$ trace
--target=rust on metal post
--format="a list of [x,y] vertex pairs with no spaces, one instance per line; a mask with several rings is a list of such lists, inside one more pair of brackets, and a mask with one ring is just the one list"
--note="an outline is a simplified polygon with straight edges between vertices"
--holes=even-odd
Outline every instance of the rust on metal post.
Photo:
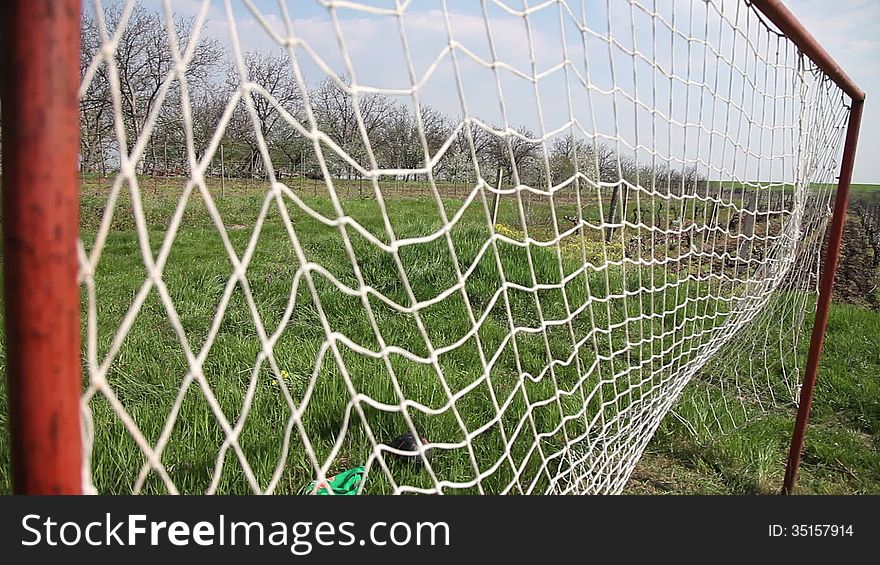
[[779,0],[750,0],[752,5],[762,13],[811,60],[855,102],[865,100],[865,94],[843,70],[789,9]]
[[863,107],[863,101],[856,101],[851,108],[847,127],[840,173],[829,236],[827,253],[820,283],[820,290],[806,367],[801,390],[797,416],[790,449],[782,493],[792,494],[800,462],[824,341],[826,328],[829,315],[835,275],[842,241],[850,187]]
[[852,100],[843,153],[834,209],[829,234],[828,249],[824,265],[811,340],[803,382],[801,386],[799,406],[791,444],[782,494],[792,494],[799,466],[823,347],[835,276],[842,240],[857,143],[865,94],[843,70],[786,6],[779,0],[750,0],[752,5],[765,16],[807,57]]
[[0,50],[2,77],[2,213],[7,372],[13,489],[18,494],[73,494],[81,492],[81,448],[79,402],[81,389],[80,330],[80,301],[77,277],[79,108],[78,102],[81,6],[79,0],[11,0],[0,3]]

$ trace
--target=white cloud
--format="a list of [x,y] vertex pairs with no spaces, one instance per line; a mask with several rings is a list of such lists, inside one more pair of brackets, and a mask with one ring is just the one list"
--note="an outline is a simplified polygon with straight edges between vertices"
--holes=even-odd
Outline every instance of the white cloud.
[[825,0],[786,0],[786,4],[831,55],[849,75],[868,95],[865,105],[854,175],[855,182],[867,182],[880,183],[880,161],[874,158],[880,145],[880,105],[876,102],[880,92],[880,4],[877,0],[836,0],[832,2]]
[[[614,63],[616,85],[634,95],[632,58],[616,48],[609,51],[603,40],[610,17],[612,35],[627,49],[635,38],[641,52],[691,81],[701,80],[701,58],[709,56],[710,72],[716,64],[714,56],[698,49],[691,52],[689,75],[682,45],[688,45],[684,37],[703,38],[705,18],[710,21],[709,42],[723,44],[722,53],[732,55],[729,37],[717,34],[719,12],[728,22],[743,21],[747,8],[741,0],[712,0],[712,4],[645,0],[612,0],[608,15],[605,0],[583,0],[586,20],[594,34],[587,34],[587,53],[592,81],[603,88],[611,88],[610,63]],[[419,80],[436,64],[421,99],[452,116],[462,114],[450,57],[436,61],[448,44],[445,17],[438,2],[421,0],[409,3],[403,21],[409,52],[404,52],[397,19],[362,10],[338,9],[340,29],[359,84],[380,88],[407,89],[412,83],[407,67],[410,61]],[[869,94],[880,91],[880,35],[880,3],[876,0],[787,0],[791,8],[840,64]],[[477,2],[447,1],[454,39],[481,60],[491,60],[487,24],[499,59],[518,71],[530,76],[532,58],[523,18],[489,1],[485,19]],[[335,28],[326,9],[317,2],[298,0],[286,3],[294,31],[334,73],[348,74]],[[592,110],[585,90],[578,83],[571,84],[575,116],[587,129],[594,127],[609,135],[633,130],[634,105],[623,96],[617,95],[618,115],[614,117],[611,97],[592,92]],[[469,112],[496,124],[501,120],[495,73],[459,51],[460,75]],[[546,70],[564,60],[557,3],[529,16],[532,46],[538,73]],[[504,70],[500,71],[504,100],[511,125],[524,125],[539,132],[537,108],[533,85]],[[638,61],[636,78],[639,100],[663,112],[674,96],[673,112],[682,105],[682,90],[668,87],[669,78]],[[855,180],[880,182],[880,161],[869,157],[880,143],[880,106],[868,100]],[[268,51],[281,48],[245,4],[239,0],[232,3],[239,40],[243,51]],[[568,94],[561,72],[540,81],[541,108],[547,130],[555,129],[568,120]],[[224,1],[211,1],[205,33],[230,47],[230,29]],[[579,72],[584,73],[584,48],[569,15],[564,12],[565,50]],[[276,1],[254,0],[260,17],[274,34],[286,36],[286,26]],[[297,56],[310,83],[323,79],[325,72],[301,49]],[[176,13],[193,16],[203,4],[202,0],[175,0],[172,4]],[[582,2],[569,1],[572,13],[580,20]],[[642,143],[648,142],[643,118],[639,128]],[[143,0],[148,7],[161,8],[160,0]],[[394,7],[395,2],[373,2],[371,6]],[[717,96],[727,91],[708,99],[708,105],[723,105]],[[660,151],[669,138],[654,140]],[[711,127],[709,111],[703,115],[705,127]],[[676,34],[666,28],[674,18]],[[651,17],[655,10],[663,19]],[[505,6],[520,8],[513,1]],[[661,119],[655,110],[652,120]],[[677,119],[684,119],[680,108]]]

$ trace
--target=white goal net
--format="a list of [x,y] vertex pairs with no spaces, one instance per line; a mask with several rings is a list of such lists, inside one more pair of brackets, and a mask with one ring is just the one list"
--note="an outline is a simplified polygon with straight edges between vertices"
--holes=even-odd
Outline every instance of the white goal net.
[[81,276],[84,315],[83,482],[89,492],[182,493],[619,493],[662,420],[672,410],[691,424],[720,433],[767,410],[797,402],[804,325],[811,317],[847,108],[840,90],[745,0],[263,1],[93,1],[84,8],[81,101]]

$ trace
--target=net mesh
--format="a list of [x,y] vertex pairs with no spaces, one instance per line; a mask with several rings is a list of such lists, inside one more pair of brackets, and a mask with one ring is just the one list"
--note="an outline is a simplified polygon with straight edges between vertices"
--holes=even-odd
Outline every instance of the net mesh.
[[[841,91],[749,5],[739,1],[688,1],[406,2],[129,2],[107,5],[96,0],[83,13],[82,112],[83,221],[80,258],[85,318],[84,485],[89,492],[314,492],[331,476],[355,466],[365,466],[364,493],[620,493],[661,420],[673,409],[691,424],[719,433],[761,413],[797,402],[804,323],[812,308],[847,108]],[[405,432],[413,442],[394,443]]]

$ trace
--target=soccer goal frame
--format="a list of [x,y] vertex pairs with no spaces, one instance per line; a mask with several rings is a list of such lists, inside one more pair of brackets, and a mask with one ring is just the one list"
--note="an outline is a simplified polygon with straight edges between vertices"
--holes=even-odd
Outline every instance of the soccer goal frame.
[[[0,7],[2,74],[2,198],[4,295],[11,461],[14,492],[21,494],[78,494],[82,492],[81,375],[80,290],[78,281],[79,177],[77,162],[79,139],[80,0],[9,0]],[[747,0],[851,99],[840,170],[809,351],[782,493],[793,492],[820,362],[846,215],[848,198],[865,95],[780,0]]]

